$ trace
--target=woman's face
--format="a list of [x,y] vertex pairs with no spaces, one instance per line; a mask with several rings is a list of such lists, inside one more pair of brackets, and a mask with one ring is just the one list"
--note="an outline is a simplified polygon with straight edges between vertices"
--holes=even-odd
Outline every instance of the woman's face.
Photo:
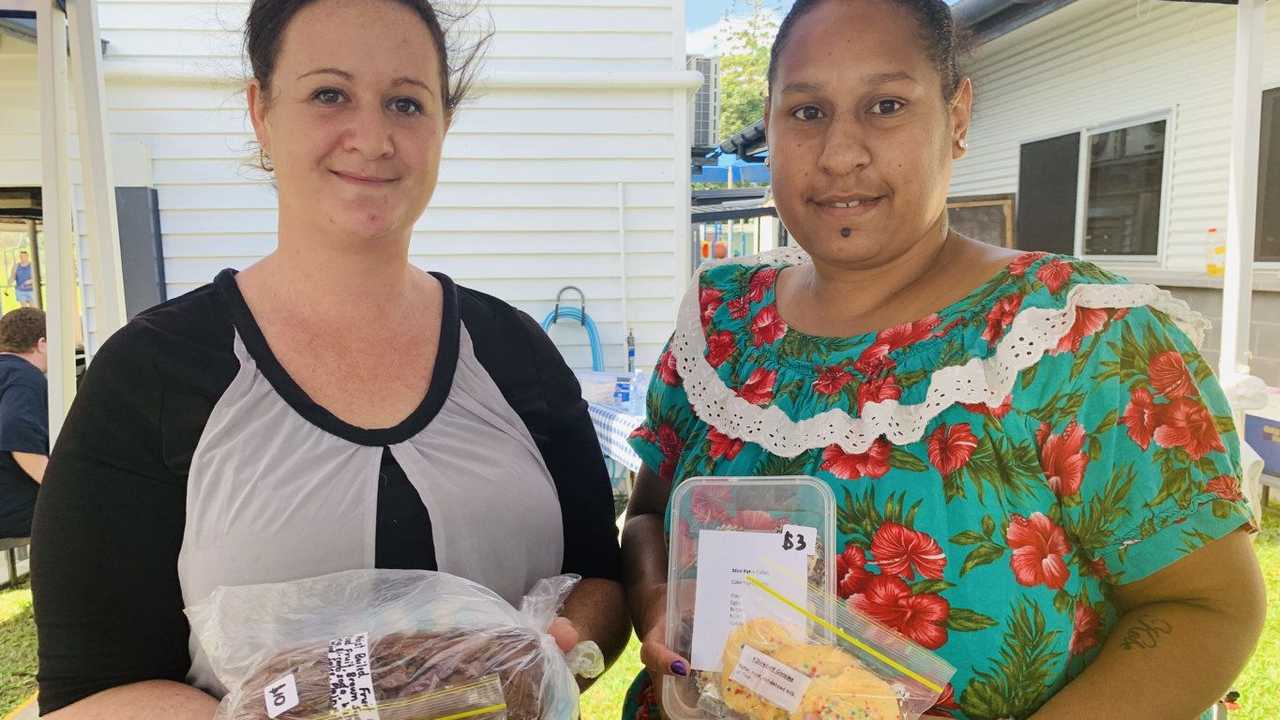
[[443,139],[448,126],[440,80],[440,60],[427,26],[414,11],[392,0],[318,0],[299,11],[286,27],[268,94],[255,81],[249,88],[250,112],[257,137],[274,164],[282,214],[291,213],[311,227],[361,239],[406,235],[424,210],[436,186]]
[[962,154],[957,143],[967,130],[971,99],[969,82],[965,82],[951,104],[943,98],[941,77],[926,53],[917,22],[909,11],[882,0],[851,0],[823,3],[798,21],[781,55],[766,115],[775,201],[786,228],[816,260],[854,267],[872,267],[899,256],[934,229],[940,230],[953,160]]

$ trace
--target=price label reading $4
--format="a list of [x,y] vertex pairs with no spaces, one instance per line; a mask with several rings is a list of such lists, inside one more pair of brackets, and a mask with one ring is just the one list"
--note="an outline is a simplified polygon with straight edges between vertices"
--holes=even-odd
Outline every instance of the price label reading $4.
[[807,555],[816,555],[816,536],[817,532],[815,528],[795,525],[784,525],[781,535],[781,549],[788,552],[795,552]]

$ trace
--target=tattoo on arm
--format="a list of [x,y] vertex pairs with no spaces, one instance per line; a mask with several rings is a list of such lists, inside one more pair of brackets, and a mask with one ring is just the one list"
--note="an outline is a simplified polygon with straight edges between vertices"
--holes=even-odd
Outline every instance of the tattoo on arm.
[[1160,635],[1169,635],[1172,631],[1171,624],[1150,614],[1143,614],[1138,617],[1136,623],[1130,626],[1121,639],[1121,647],[1126,650],[1136,648],[1149,649],[1157,647]]

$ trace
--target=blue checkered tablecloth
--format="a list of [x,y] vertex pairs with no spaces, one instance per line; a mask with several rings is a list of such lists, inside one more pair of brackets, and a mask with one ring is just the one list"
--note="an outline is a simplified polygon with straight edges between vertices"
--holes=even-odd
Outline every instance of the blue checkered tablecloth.
[[627,442],[627,437],[644,422],[644,416],[631,415],[615,407],[589,403],[589,412],[603,453],[633,472],[638,472],[642,464],[641,460]]

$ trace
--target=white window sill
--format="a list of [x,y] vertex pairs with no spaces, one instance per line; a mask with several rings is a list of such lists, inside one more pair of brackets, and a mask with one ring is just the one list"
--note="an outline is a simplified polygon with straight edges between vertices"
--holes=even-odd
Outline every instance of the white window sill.
[[[1137,283],[1146,283],[1169,287],[1183,287],[1213,289],[1220,289],[1224,286],[1222,278],[1212,278],[1202,271],[1180,270],[1165,269],[1149,265],[1141,265],[1110,262],[1099,262],[1098,264],[1108,270],[1120,274]],[[1268,266],[1253,271],[1253,286],[1256,291],[1280,292],[1280,267]]]

